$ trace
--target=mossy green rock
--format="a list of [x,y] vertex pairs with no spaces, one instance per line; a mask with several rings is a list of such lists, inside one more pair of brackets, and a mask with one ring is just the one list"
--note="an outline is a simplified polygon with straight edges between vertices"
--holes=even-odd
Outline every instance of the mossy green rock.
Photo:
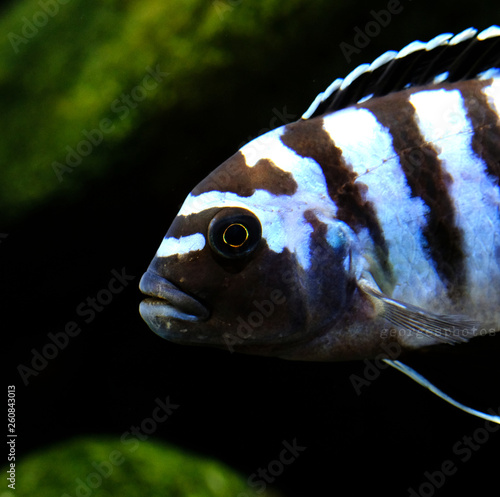
[[[50,448],[33,453],[16,463],[16,475],[15,490],[6,489],[0,496],[5,497],[169,497],[253,497],[257,495],[247,484],[246,479],[219,462],[191,455],[178,449],[147,441],[130,446],[122,443],[117,439],[107,438],[82,438],[56,445]],[[258,495],[270,497],[270,493],[265,492]]]

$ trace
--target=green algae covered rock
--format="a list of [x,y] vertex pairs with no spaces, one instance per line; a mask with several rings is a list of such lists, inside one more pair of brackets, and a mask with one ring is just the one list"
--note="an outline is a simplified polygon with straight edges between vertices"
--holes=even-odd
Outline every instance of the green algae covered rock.
[[138,442],[130,445],[111,438],[82,438],[59,444],[47,449],[38,451],[17,462],[15,470],[15,490],[7,488],[0,495],[6,497],[188,497],[239,497],[272,496],[267,492],[256,494],[247,484],[246,479],[219,462],[191,455],[178,449],[147,441]]

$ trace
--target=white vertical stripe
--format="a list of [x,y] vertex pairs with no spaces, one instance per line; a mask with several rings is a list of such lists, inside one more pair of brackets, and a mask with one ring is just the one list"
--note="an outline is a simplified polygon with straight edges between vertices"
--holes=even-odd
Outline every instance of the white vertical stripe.
[[494,69],[491,71],[496,71],[496,76],[493,80],[491,84],[483,88],[482,91],[487,98],[488,103],[493,111],[500,117],[500,69]]
[[499,190],[492,177],[487,174],[486,165],[473,151],[471,145],[473,130],[468,118],[462,97],[458,90],[435,90],[415,93],[409,98],[416,111],[416,118],[422,134],[426,140],[435,144],[442,162],[442,167],[453,179],[448,188],[455,208],[456,222],[464,234],[465,249],[467,268],[468,290],[471,300],[478,305],[487,305],[488,300],[497,302],[500,285],[500,268],[495,256],[495,248],[500,235],[499,217],[500,199]]
[[382,126],[369,110],[351,108],[328,115],[324,119],[324,127],[331,137],[337,147],[342,149],[343,157],[358,175],[356,182],[367,185],[366,199],[374,204],[390,253],[390,259],[396,278],[396,285],[392,297],[418,305],[428,305],[432,301],[445,293],[445,288],[423,248],[422,230],[426,225],[426,216],[428,209],[424,202],[418,197],[413,198],[392,143],[392,137],[388,129]]

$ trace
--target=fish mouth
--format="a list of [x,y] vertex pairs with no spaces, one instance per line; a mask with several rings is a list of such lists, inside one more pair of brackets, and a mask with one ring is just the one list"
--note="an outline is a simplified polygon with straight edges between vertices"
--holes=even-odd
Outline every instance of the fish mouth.
[[142,317],[153,331],[164,338],[171,334],[172,331],[188,331],[185,329],[180,329],[173,321],[190,322],[197,322],[206,320],[209,316],[209,310],[200,302],[193,297],[184,292],[175,285],[149,269],[142,277],[139,286],[140,291],[153,298],[147,298],[140,303],[139,311]]

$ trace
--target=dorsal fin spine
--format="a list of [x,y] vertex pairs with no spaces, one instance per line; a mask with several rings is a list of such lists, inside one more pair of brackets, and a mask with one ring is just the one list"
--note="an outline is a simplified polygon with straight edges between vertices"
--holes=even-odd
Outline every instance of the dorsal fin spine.
[[450,45],[456,45],[462,42],[472,38],[476,35],[477,31],[476,29],[472,28],[468,28],[460,33],[453,37],[449,42]]
[[423,50],[425,50],[426,46],[426,44],[420,41],[414,41],[405,47],[400,51],[396,57],[398,59],[404,58],[412,53]]
[[437,36],[429,41],[426,45],[426,50],[429,51],[434,49],[447,43],[449,39],[453,37],[453,33],[444,33],[442,34]]
[[362,64],[350,73],[348,75],[343,81],[339,89],[342,90],[346,88],[350,85],[352,81],[360,76],[364,73],[369,72],[371,66],[368,64]]
[[479,33],[477,36],[478,40],[482,41],[491,38],[495,37],[500,36],[500,27],[493,25]]
[[394,59],[397,55],[397,51],[387,51],[376,59],[375,60],[370,66],[370,70],[372,71],[378,68]]
[[306,112],[302,115],[301,119],[309,119],[312,114],[316,109],[319,105],[321,103],[330,97],[333,92],[339,89],[341,85],[344,80],[340,78],[335,79],[325,91],[317,95],[317,96]]

